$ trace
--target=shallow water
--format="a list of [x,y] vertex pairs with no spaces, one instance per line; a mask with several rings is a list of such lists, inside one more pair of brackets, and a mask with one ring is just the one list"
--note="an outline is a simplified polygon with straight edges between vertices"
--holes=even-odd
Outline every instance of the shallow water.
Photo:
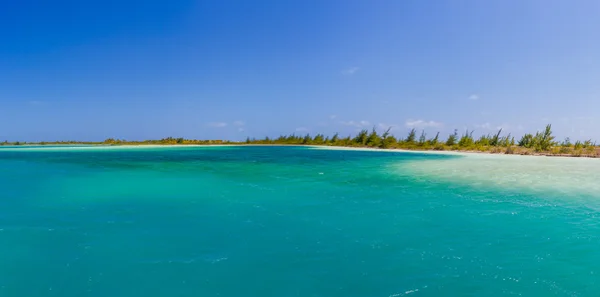
[[233,147],[61,148],[1,148],[0,158],[0,296],[418,296],[599,296],[600,252],[596,249],[600,240],[599,160],[471,155],[467,156],[311,149],[303,147]]

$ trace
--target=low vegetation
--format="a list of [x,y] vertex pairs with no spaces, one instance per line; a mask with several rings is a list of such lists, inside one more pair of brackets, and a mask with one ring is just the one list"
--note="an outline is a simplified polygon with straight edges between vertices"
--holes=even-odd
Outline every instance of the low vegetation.
[[482,152],[506,154],[593,157],[600,157],[600,148],[590,140],[573,142],[568,138],[561,142],[556,141],[552,133],[552,125],[547,125],[543,131],[532,134],[525,134],[518,141],[509,133],[504,136],[502,129],[493,134],[482,135],[477,138],[473,136],[474,131],[466,130],[462,135],[456,130],[445,139],[441,139],[439,132],[429,139],[424,131],[410,130],[406,138],[398,138],[390,133],[390,128],[380,135],[375,128],[358,132],[354,137],[350,135],[343,137],[336,133],[331,137],[320,134],[313,135],[283,135],[277,138],[266,137],[262,139],[248,138],[243,142],[235,142],[223,140],[198,140],[170,137],[157,140],[131,141],[109,138],[102,142],[90,142],[68,141],[31,143],[6,141],[0,145],[151,145],[217,145],[221,144],[252,145],[315,145],[391,149],[422,150],[455,151]]

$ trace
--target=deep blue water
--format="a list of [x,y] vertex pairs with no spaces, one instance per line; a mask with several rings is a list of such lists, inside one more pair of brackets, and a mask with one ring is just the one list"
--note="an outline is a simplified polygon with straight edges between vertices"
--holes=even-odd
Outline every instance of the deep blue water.
[[404,166],[468,161],[468,157],[426,154],[323,150],[300,147],[180,147],[172,148],[98,148],[0,149],[0,297],[61,296],[347,296],[600,296],[600,225],[595,194],[571,194],[579,200],[542,188],[496,186],[441,178],[435,174],[415,174]]

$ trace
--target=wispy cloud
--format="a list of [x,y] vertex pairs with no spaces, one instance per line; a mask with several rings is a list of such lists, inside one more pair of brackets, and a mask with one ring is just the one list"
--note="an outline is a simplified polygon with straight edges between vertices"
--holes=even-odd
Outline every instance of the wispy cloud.
[[492,128],[491,124],[488,122],[481,124],[475,124],[475,128],[484,129],[488,130]]
[[353,75],[359,71],[361,69],[358,67],[350,67],[341,71],[342,74],[345,75]]
[[371,124],[370,122],[365,120],[360,120],[362,121],[341,121],[340,124],[347,126],[351,126],[359,128],[363,128],[371,126]]
[[245,122],[244,122],[240,120],[236,120],[238,121],[234,121],[232,124],[235,126],[245,126]]
[[471,100],[475,101],[480,99],[480,96],[477,94],[472,94],[467,98],[470,100]]
[[407,122],[406,120],[405,126],[411,128],[418,128],[437,127],[442,127],[443,125],[443,123],[434,121],[414,120],[408,120]]
[[395,124],[379,123],[377,124],[378,128],[383,130],[392,129],[398,126]]
[[331,115],[328,117],[332,120],[336,119],[337,117],[337,115]]
[[486,123],[480,124],[476,124],[473,126],[477,129],[486,130],[499,130],[501,129],[505,131],[511,128],[511,125],[505,123],[494,127],[491,123],[487,122]]
[[501,129],[505,131],[505,130],[509,130],[511,127],[511,125],[507,124],[502,124],[498,126],[497,125],[496,130],[500,130]]
[[243,128],[238,128],[238,132],[242,132],[246,130]]
[[212,123],[208,123],[208,126],[216,128],[222,128],[227,126],[228,124],[225,122],[210,122]]

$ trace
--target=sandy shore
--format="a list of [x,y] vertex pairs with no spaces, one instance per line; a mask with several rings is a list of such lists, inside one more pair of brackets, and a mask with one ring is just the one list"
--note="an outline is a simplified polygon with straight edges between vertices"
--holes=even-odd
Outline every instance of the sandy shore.
[[348,151],[367,151],[387,153],[403,153],[426,154],[447,155],[481,157],[499,157],[503,158],[510,157],[531,157],[535,158],[546,157],[565,159],[598,159],[597,157],[564,155],[556,155],[540,153],[534,153],[526,155],[520,154],[510,154],[474,151],[448,151],[426,150],[388,149],[360,147],[327,146],[325,145],[296,145],[274,144],[249,144],[241,143],[239,144],[185,144],[181,145],[173,144],[157,144],[113,145],[50,145],[46,146],[40,145],[29,145],[0,147],[0,151],[47,150],[91,150],[98,149],[107,150],[114,149],[167,148],[205,147],[233,147],[256,146],[288,146],[307,147],[313,149]]

